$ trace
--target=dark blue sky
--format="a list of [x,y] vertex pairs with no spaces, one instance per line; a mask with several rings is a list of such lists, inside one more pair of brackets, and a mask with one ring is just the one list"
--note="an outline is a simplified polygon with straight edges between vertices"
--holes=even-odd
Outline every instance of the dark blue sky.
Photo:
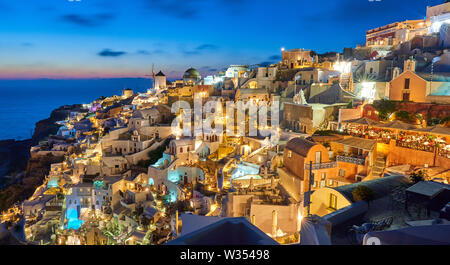
[[151,72],[152,63],[172,78],[180,77],[184,69],[193,66],[203,74],[215,72],[231,64],[254,64],[279,60],[281,47],[313,49],[319,52],[340,51],[345,47],[353,47],[365,41],[365,30],[398,21],[425,18],[426,6],[440,4],[443,0],[382,0],[378,2],[366,0],[275,0],[129,0],[82,0],[76,3],[65,0],[0,0],[0,78],[70,78],[142,76]]

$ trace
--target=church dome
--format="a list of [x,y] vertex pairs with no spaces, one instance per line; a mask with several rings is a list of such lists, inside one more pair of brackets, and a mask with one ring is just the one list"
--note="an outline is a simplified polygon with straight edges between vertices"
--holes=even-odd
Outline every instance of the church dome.
[[183,80],[186,86],[187,85],[195,85],[199,80],[200,82],[201,78],[200,74],[197,70],[193,68],[189,68],[184,74],[183,76]]

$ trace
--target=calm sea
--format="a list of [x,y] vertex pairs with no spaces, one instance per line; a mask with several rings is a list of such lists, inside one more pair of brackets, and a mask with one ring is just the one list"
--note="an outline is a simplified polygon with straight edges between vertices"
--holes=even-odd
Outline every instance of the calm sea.
[[123,88],[130,88],[137,92],[145,92],[151,85],[151,80],[138,78],[122,78],[120,79],[95,79],[73,80],[0,80],[0,140],[9,139],[15,139],[17,140],[30,138],[33,132],[36,123],[40,120],[48,118],[53,110],[63,105],[89,103],[102,96],[120,95]]

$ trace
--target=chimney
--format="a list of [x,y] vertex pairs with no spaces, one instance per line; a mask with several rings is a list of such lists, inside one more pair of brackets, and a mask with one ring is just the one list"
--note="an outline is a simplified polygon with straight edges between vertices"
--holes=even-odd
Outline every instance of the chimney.
[[277,234],[277,211],[275,210],[273,210],[272,215],[272,237],[275,238]]

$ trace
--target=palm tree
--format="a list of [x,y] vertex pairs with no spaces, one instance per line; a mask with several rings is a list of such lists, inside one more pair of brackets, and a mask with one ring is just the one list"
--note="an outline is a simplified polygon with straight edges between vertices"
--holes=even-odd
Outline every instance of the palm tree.
[[371,82],[376,82],[376,76],[374,74],[366,73],[365,71],[363,72],[359,71],[361,72],[356,72],[356,74],[355,79],[356,83]]

